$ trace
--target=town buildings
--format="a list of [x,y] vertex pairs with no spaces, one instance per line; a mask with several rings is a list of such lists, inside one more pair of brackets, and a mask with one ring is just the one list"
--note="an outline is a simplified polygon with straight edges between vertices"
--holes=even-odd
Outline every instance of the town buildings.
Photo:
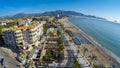
[[43,23],[44,25],[45,21],[40,21],[42,22],[36,21],[34,21],[32,22],[29,21],[27,22],[23,25],[19,26],[16,25],[13,27],[6,28],[2,29],[2,37],[4,41],[5,44],[8,45],[14,45],[12,46],[17,45],[25,45],[23,46],[28,45],[26,46],[31,45],[36,45],[36,44],[40,38],[41,35],[42,37],[43,31]]

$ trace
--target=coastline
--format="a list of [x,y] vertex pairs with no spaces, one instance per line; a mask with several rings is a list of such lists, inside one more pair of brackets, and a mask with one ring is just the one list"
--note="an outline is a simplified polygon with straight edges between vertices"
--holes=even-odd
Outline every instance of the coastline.
[[86,39],[88,39],[95,48],[105,57],[110,61],[117,66],[120,66],[120,58],[118,57],[110,51],[108,50],[96,41],[90,36],[83,31],[78,27],[69,21],[68,18],[64,18],[64,22],[68,23],[77,29],[79,33],[80,32]]

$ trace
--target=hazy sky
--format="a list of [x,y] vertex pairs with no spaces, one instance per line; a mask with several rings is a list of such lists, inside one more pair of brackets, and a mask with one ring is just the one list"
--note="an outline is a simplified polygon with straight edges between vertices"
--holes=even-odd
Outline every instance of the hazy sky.
[[95,16],[104,17],[110,20],[119,20],[120,22],[120,0],[0,0],[0,16],[11,15],[18,13],[39,13],[47,11],[56,10],[71,10],[79,12],[86,14],[95,15]]

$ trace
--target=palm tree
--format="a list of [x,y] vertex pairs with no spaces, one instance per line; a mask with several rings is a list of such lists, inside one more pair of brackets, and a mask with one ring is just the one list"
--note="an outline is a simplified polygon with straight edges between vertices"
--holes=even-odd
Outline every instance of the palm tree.
[[79,50],[77,50],[77,54],[79,54]]
[[97,56],[93,55],[91,58],[92,66],[97,59]]
[[78,58],[79,50],[77,50],[77,53],[76,58]]
[[83,55],[85,56],[85,54],[88,50],[85,46],[84,49]]

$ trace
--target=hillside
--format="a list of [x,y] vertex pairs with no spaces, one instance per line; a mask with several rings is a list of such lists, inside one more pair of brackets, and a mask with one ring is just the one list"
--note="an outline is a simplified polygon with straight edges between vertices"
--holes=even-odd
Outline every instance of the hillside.
[[81,16],[95,18],[102,19],[106,20],[103,18],[90,15],[85,15],[85,14],[73,11],[67,11],[59,10],[55,10],[57,11],[52,11],[41,13],[33,13],[29,14],[25,13],[19,13],[12,16],[10,17],[16,17],[29,16],[57,16],[59,14],[61,16]]

